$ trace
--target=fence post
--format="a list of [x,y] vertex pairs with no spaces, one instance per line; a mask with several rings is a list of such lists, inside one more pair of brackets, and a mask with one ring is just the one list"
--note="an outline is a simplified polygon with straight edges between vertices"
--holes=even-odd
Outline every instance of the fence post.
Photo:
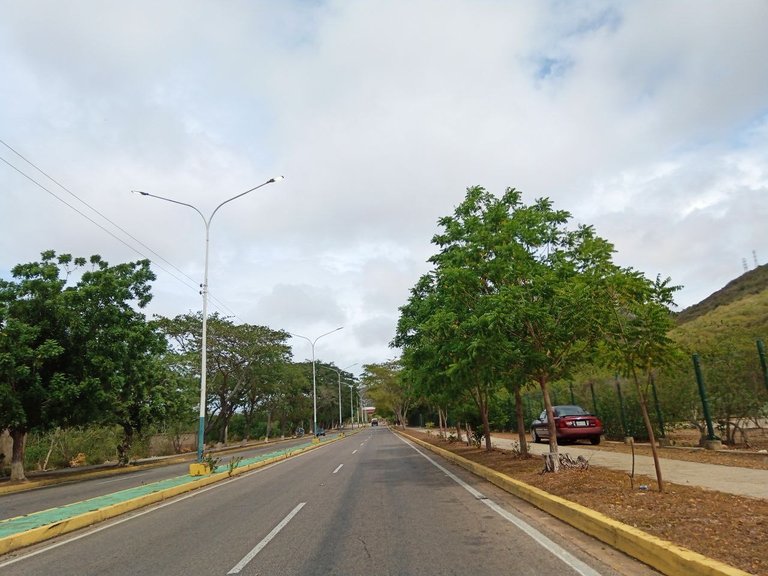
[[766,355],[764,343],[760,338],[756,342],[762,368],[765,388],[768,390],[768,365],[766,361]]
[[693,362],[699,393],[702,401],[703,411],[707,428],[707,440],[711,442],[720,440],[716,435],[715,435],[709,409],[709,407],[705,387],[700,365],[700,359],[697,353],[692,355]]

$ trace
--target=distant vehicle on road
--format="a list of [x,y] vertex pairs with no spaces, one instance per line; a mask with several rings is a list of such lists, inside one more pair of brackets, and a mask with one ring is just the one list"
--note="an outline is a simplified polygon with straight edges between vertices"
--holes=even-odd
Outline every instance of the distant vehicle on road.
[[[602,423],[597,416],[593,415],[580,406],[576,405],[560,405],[552,407],[555,423],[557,442],[564,444],[574,442],[580,439],[587,439],[594,445],[599,445],[604,430]],[[538,418],[532,422],[531,429],[532,438],[535,443],[539,443],[549,439],[549,431],[546,411],[542,411]]]
[[319,437],[320,436],[326,436],[326,432],[324,428],[320,427],[319,426],[316,430],[316,434],[315,435]]
[[371,426],[378,426],[378,420],[375,418],[371,420]]

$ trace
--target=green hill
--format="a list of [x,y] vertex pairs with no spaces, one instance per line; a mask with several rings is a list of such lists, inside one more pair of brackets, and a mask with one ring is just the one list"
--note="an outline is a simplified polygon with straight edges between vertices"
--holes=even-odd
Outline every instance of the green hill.
[[762,265],[745,273],[730,282],[724,287],[697,304],[685,309],[676,315],[676,320],[679,327],[683,325],[713,312],[717,309],[734,303],[748,296],[760,294],[768,290],[768,265]]
[[700,315],[673,329],[671,333],[672,338],[690,350],[703,352],[708,349],[719,349],[723,352],[734,347],[741,348],[753,348],[756,339],[768,340],[768,289],[755,294],[749,294],[733,302],[719,305],[708,312]]

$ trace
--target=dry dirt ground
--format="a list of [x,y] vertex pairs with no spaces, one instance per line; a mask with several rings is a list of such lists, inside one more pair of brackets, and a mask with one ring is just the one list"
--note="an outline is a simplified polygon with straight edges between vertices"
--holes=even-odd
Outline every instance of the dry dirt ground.
[[[607,516],[750,573],[768,576],[768,500],[749,498],[664,482],[664,492],[660,493],[653,478],[637,475],[632,483],[628,474],[592,466],[587,469],[562,469],[557,473],[542,473],[544,463],[540,457],[522,458],[516,453],[494,449],[491,453],[457,442],[449,442],[440,438],[436,432],[425,434],[408,429],[408,433],[524,482],[602,513]],[[768,469],[768,457],[761,455],[734,454],[730,451],[711,451],[675,448],[660,449],[661,458],[675,458],[723,465]],[[630,447],[620,443],[602,443],[597,449],[629,451]],[[651,454],[649,446],[635,445],[635,454]],[[768,436],[764,447],[760,441],[752,443],[753,450],[768,447]],[[648,486],[648,490],[639,490],[640,485]],[[560,451],[567,452],[567,445]]]

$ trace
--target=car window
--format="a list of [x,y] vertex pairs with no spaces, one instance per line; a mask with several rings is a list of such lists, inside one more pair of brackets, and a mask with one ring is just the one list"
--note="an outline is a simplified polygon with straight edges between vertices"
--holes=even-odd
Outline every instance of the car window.
[[589,414],[586,410],[579,406],[574,405],[558,406],[555,415],[562,416],[574,416],[587,415]]
[[542,411],[538,418],[540,421],[544,421],[547,419],[547,415],[546,411]]

